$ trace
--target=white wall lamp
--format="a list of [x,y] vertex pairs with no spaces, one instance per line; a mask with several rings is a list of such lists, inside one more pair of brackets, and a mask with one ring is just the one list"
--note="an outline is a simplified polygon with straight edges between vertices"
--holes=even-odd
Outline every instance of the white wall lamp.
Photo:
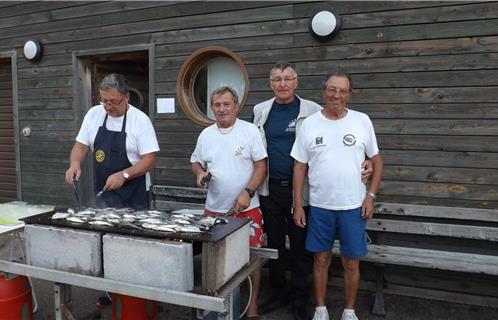
[[340,28],[340,17],[332,12],[327,10],[322,10],[315,13],[312,18],[310,22],[310,30],[314,37],[321,41],[326,41],[332,39],[336,35]]
[[41,55],[42,51],[42,48],[39,42],[35,40],[29,40],[25,43],[23,51],[25,58],[31,61],[37,60]]

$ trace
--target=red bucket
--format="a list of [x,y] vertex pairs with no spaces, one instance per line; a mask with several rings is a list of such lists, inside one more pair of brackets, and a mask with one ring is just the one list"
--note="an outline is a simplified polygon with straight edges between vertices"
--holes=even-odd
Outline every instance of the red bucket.
[[31,287],[28,278],[24,276],[16,276],[8,280],[5,278],[4,274],[0,273],[0,320],[32,320],[32,304]]
[[111,295],[113,303],[112,304],[112,320],[157,320],[157,302],[140,298],[118,294],[112,293]]

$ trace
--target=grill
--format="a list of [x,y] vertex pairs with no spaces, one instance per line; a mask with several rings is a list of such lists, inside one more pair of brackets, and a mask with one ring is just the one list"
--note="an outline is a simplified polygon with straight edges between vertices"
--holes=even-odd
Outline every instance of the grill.
[[[33,224],[53,226],[86,230],[91,231],[95,231],[101,233],[112,233],[136,237],[162,239],[174,239],[190,241],[211,242],[217,242],[223,239],[230,234],[234,232],[249,222],[248,220],[231,217],[223,217],[229,222],[225,224],[220,223],[213,226],[209,231],[205,231],[201,233],[175,232],[169,232],[157,231],[146,229],[138,229],[115,226],[107,226],[93,225],[86,223],[73,223],[64,219],[53,220],[51,218],[55,211],[52,211],[20,219],[27,224]],[[167,212],[162,213],[168,217],[172,213]]]
[[[96,276],[143,285],[166,288],[183,291],[188,291],[193,288],[194,268],[193,262],[194,244],[202,245],[201,287],[209,292],[213,292],[219,289],[249,261],[249,233],[250,219],[241,219],[228,216],[224,218],[227,223],[217,223],[208,230],[201,232],[170,232],[124,227],[116,225],[109,226],[84,223],[76,223],[63,219],[52,219],[55,210],[25,218],[26,255],[28,264],[41,267]],[[171,216],[172,212],[160,212],[161,216],[166,219]]]

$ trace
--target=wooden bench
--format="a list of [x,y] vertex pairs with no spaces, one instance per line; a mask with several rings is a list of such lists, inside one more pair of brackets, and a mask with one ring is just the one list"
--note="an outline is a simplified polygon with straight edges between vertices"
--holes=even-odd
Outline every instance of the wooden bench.
[[[488,297],[479,299],[472,296],[425,289],[390,284],[386,276],[386,266],[392,265],[436,270],[440,270],[498,276],[498,214],[497,210],[388,203],[377,203],[375,217],[366,224],[371,243],[368,244],[369,253],[362,261],[373,263],[375,273],[373,286],[365,286],[366,281],[362,278],[362,286],[375,291],[374,314],[385,314],[384,299],[384,292],[445,300],[457,301],[488,306],[498,305],[498,298]],[[207,190],[195,188],[168,186],[152,186],[153,206],[163,210],[174,210],[180,208],[203,208]],[[337,241],[332,253],[339,256],[339,244]],[[336,284],[342,285],[342,278]]]
[[[424,268],[498,276],[498,211],[486,209],[477,209],[389,203],[378,203],[376,207],[376,214],[366,225],[371,242],[368,246],[369,253],[362,261],[373,262],[376,267],[376,273],[375,300],[373,310],[374,314],[385,314],[383,291],[386,285],[384,269],[384,265],[398,265],[411,267]],[[339,243],[336,242],[333,251],[334,256],[340,256]],[[389,234],[398,234],[398,240],[393,243],[389,239]],[[415,237],[414,241],[399,241],[400,235],[406,238]],[[456,243],[449,246],[447,241],[440,241],[445,238],[451,239]],[[466,244],[459,246],[457,242]]]

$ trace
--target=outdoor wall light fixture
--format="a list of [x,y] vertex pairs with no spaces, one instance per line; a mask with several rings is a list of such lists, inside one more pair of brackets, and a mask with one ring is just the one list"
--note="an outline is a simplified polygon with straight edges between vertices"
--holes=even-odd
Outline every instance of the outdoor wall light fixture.
[[311,32],[318,40],[323,41],[331,40],[340,29],[340,17],[332,12],[327,10],[321,10],[314,14],[310,22],[310,28]]
[[32,61],[37,59],[41,56],[42,50],[41,46],[39,42],[35,40],[29,40],[25,43],[23,51],[25,58]]

